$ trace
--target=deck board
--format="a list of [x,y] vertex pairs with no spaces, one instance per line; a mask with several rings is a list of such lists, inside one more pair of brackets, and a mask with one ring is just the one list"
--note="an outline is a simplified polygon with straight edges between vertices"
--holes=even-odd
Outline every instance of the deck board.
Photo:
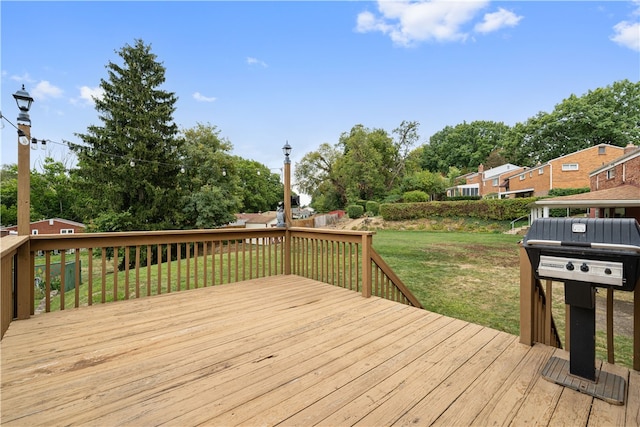
[[11,324],[1,344],[1,425],[241,425],[474,425],[505,424],[637,425],[640,396],[640,376],[623,368],[605,364],[606,369],[630,379],[628,405],[615,406],[541,379],[540,371],[551,355],[569,356],[544,345],[524,346],[516,336],[378,298],[363,298],[358,293],[296,276],[274,277],[39,315]]

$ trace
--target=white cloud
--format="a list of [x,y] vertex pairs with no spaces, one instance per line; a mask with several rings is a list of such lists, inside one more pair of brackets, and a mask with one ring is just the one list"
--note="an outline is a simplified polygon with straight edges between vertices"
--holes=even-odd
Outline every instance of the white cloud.
[[265,68],[269,67],[268,66],[265,62],[256,58],[252,57],[247,57],[246,60],[247,64],[252,65],[259,65]]
[[88,104],[94,104],[96,99],[102,99],[104,96],[104,91],[100,86],[92,88],[88,86],[81,86],[80,89],[80,94],[79,99],[84,101]]
[[61,97],[63,93],[62,89],[59,88],[53,85],[49,82],[45,80],[41,80],[30,92],[34,99],[38,99],[40,100],[50,98],[57,98]]
[[[621,21],[613,27],[614,33],[609,39],[624,47],[640,52],[640,21],[632,20],[634,21]],[[640,0],[636,0],[632,2],[636,8],[632,11],[631,15],[635,17],[640,16]]]
[[610,39],[618,44],[636,51],[640,52],[640,22],[634,22],[623,21],[613,26],[614,34]]
[[[449,42],[466,41],[469,37],[469,30],[464,30],[467,26],[472,24],[480,10],[488,6],[489,0],[450,1],[446,0],[410,0],[392,1],[378,0],[379,17],[369,11],[362,12],[357,17],[356,31],[363,33],[378,31],[390,37],[395,44],[403,46],[410,46],[425,41]],[[474,30],[481,33],[488,33],[509,26],[517,26],[522,17],[500,7],[497,12],[485,14],[482,22],[477,23]]]
[[32,79],[28,73],[26,73],[22,75],[11,75],[10,78],[12,80],[19,82],[34,83],[35,81],[36,80]]
[[476,24],[475,31],[482,33],[487,33],[499,30],[505,27],[513,27],[517,25],[523,17],[502,8],[499,8],[497,12],[489,13],[485,14],[483,22]]
[[213,102],[217,99],[214,97],[207,97],[198,92],[196,92],[193,94],[193,98],[198,101],[203,102]]

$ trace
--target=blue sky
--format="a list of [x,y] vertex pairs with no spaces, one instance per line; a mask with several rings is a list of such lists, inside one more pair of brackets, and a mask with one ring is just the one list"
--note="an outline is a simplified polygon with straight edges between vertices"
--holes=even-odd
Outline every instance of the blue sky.
[[[23,84],[35,99],[31,112],[33,138],[81,143],[74,133],[85,133],[89,124],[100,124],[90,96],[99,96],[99,79],[107,79],[106,63],[122,63],[116,51],[140,38],[149,45],[167,70],[164,89],[178,95],[174,119],[181,128],[192,128],[197,122],[214,124],[234,146],[233,153],[277,169],[283,165],[281,148],[287,140],[292,146],[294,163],[324,142],[333,144],[356,124],[393,131],[403,119],[420,122],[420,144],[445,126],[485,119],[513,125],[543,111],[549,112],[564,98],[626,79],[636,82],[640,79],[640,2],[626,1],[507,1],[451,1],[407,2],[403,1],[247,2],[200,1],[192,2],[16,2],[3,0],[0,5],[1,21],[2,114],[14,123],[18,113],[12,95]],[[16,130],[4,121],[1,164],[16,163]],[[46,150],[32,151],[32,163],[36,168],[46,154],[64,162],[71,155],[65,146],[48,142]]]

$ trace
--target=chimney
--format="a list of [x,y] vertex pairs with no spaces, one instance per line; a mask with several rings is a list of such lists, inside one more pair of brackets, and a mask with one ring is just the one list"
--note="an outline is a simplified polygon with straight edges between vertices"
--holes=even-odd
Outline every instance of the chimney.
[[640,147],[633,145],[635,144],[629,143],[628,143],[626,147],[624,149],[624,153],[625,155],[634,151]]
[[484,171],[484,165],[482,164],[481,163],[478,167],[478,173],[483,173]]

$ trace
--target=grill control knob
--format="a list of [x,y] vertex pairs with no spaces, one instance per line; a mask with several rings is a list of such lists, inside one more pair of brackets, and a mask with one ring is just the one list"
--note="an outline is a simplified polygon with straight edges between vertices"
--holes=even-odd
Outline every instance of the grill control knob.
[[580,270],[583,272],[588,272],[589,270],[589,266],[585,263],[584,263],[580,266]]
[[605,268],[604,273],[608,275],[612,274],[612,270],[609,268]]
[[575,268],[572,262],[570,260],[566,265],[566,269],[570,271],[573,271]]

